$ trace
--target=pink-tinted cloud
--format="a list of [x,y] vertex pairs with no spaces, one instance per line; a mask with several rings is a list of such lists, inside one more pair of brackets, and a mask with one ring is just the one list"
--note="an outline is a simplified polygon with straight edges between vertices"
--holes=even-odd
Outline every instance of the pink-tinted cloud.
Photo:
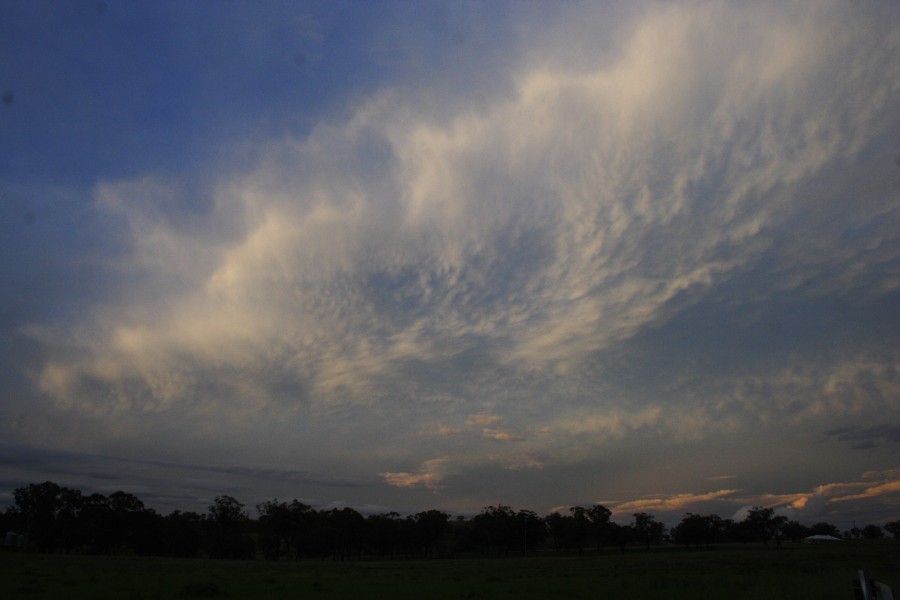
[[505,442],[519,441],[523,440],[523,437],[515,435],[503,430],[491,428],[484,428],[482,431],[482,438],[494,441]]
[[639,512],[667,512],[684,510],[696,504],[715,500],[726,499],[735,495],[740,490],[730,489],[724,489],[711,492],[696,494],[691,493],[679,494],[671,496],[641,499],[622,503],[610,510],[617,515]]
[[434,430],[424,431],[418,434],[419,436],[430,437],[449,437],[459,435],[465,432],[460,428],[449,427],[444,425],[438,425],[437,429]]
[[389,486],[405,488],[423,487],[435,491],[442,488],[441,482],[449,473],[449,459],[445,457],[440,457],[423,462],[415,472],[384,472],[379,474]]
[[830,502],[843,502],[867,499],[889,495],[896,495],[900,496],[900,480],[893,480],[877,485],[865,488],[861,493],[841,497],[831,498]]
[[470,414],[466,421],[466,426],[485,426],[494,424],[502,421],[502,417],[498,415],[487,413]]

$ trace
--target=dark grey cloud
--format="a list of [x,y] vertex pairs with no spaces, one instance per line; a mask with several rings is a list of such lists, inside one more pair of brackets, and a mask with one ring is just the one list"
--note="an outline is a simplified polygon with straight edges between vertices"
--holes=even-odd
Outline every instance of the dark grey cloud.
[[871,426],[847,426],[834,428],[825,432],[826,436],[848,443],[855,449],[870,449],[885,444],[893,444],[900,443],[900,425],[894,424],[880,424]]
[[109,493],[121,489],[136,493],[150,506],[162,509],[202,509],[214,495],[242,492],[245,501],[264,500],[265,493],[254,486],[269,490],[273,481],[283,490],[293,489],[296,493],[306,490],[371,488],[377,481],[374,477],[366,479],[305,471],[292,468],[230,465],[208,465],[129,458],[117,456],[54,449],[38,446],[0,443],[0,464],[8,474],[0,483],[7,499],[11,501],[11,492],[16,488],[46,480],[91,492]]

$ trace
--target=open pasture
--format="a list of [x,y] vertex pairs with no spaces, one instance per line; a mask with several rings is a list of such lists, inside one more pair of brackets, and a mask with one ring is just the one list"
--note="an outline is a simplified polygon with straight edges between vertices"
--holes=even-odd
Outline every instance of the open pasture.
[[690,551],[675,547],[629,550],[624,555],[612,550],[580,556],[549,555],[493,557],[333,561],[307,560],[298,562],[228,561],[121,556],[48,555],[25,553],[0,553],[0,569],[5,597],[28,598],[158,599],[163,598],[436,598],[596,598],[737,599],[780,598],[853,599],[852,581],[861,567],[900,591],[900,544],[893,542],[843,542],[831,545],[785,545],[776,549],[753,545],[720,547]]

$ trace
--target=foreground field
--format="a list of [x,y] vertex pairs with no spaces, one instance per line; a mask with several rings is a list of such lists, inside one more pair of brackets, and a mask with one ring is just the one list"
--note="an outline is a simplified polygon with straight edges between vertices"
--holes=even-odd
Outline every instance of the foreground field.
[[600,598],[733,599],[784,598],[853,599],[852,583],[859,568],[868,570],[900,592],[900,542],[843,542],[830,545],[787,545],[777,549],[758,546],[732,546],[691,552],[680,548],[631,549],[623,555],[611,550],[599,555],[461,558],[335,562],[327,561],[280,562],[150,558],[47,555],[19,553],[0,553],[0,577],[6,598],[43,598],[142,599],[219,597],[242,598],[505,598]]

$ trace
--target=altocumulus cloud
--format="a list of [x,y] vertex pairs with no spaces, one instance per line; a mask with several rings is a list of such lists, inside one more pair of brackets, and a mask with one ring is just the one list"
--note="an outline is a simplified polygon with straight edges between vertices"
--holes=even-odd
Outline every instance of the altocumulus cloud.
[[[153,176],[99,183],[94,203],[126,250],[107,265],[117,282],[105,300],[65,328],[35,323],[25,331],[43,350],[33,379],[54,409],[100,438],[147,440],[174,420],[176,444],[241,442],[242,447],[270,426],[284,434],[286,448],[314,450],[328,465],[365,448],[349,471],[380,473],[389,485],[449,492],[447,480],[486,463],[514,472],[547,472],[546,466],[615,459],[614,443],[641,435],[682,445],[772,422],[824,423],[878,407],[896,410],[898,353],[895,345],[806,354],[787,366],[744,366],[738,378],[693,368],[664,383],[650,379],[628,385],[643,336],[708,305],[752,322],[769,301],[813,302],[843,290],[884,299],[900,289],[896,168],[869,167],[859,157],[886,148],[885,132],[897,132],[900,35],[892,9],[841,3],[675,3],[654,6],[624,20],[610,46],[567,62],[591,37],[592,12],[572,29],[573,13],[536,37],[506,77],[512,82],[469,108],[464,95],[434,105],[398,86],[372,92],[346,117],[320,122],[305,138],[281,137],[260,144],[258,163],[191,182]],[[628,507],[676,506],[733,495],[732,489],[636,502]],[[423,447],[422,430],[442,432]]]

